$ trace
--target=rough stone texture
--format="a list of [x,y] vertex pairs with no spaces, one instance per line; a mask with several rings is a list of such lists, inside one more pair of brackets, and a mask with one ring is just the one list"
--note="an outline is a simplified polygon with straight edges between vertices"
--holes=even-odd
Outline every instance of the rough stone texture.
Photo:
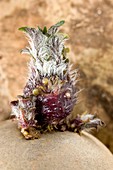
[[68,44],[71,50],[70,55],[69,56],[76,67],[79,67],[81,75],[80,87],[86,89],[81,93],[80,102],[74,110],[74,114],[77,113],[81,113],[86,110],[93,113],[97,112],[100,117],[106,122],[107,126],[106,128],[100,131],[97,135],[98,138],[102,140],[113,153],[113,109],[112,105],[113,101],[113,38],[113,11],[112,13],[113,5],[113,0],[70,0],[59,0],[55,1],[51,0],[9,0],[1,0],[0,3],[0,120],[6,119],[9,115],[10,111],[10,107],[9,102],[14,99],[17,94],[21,94],[24,85],[26,80],[27,74],[27,66],[26,62],[30,59],[24,55],[20,55],[19,51],[27,44],[25,39],[23,35],[18,30],[19,27],[28,25],[29,26],[35,26],[39,25],[42,26],[46,25],[49,26],[54,23],[60,20],[65,19],[66,23],[63,28],[64,32],[68,33],[70,37]]
[[13,122],[9,121],[5,121],[0,124],[0,169],[3,170],[38,170],[60,170],[58,169],[67,170],[97,170],[95,169],[102,170],[112,170],[113,168],[113,156],[105,146],[99,141],[91,135],[85,132],[84,131],[82,137],[75,133],[67,132],[59,132],[48,134],[43,134],[40,139],[32,140],[25,140],[17,129],[17,125]]

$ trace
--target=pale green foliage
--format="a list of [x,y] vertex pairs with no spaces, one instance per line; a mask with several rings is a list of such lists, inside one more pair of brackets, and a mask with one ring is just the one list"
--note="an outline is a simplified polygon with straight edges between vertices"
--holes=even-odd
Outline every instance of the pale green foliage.
[[44,27],[43,31],[40,27],[36,28],[23,27],[19,29],[25,32],[29,39],[29,41],[30,47],[26,47],[26,48],[22,50],[22,53],[30,54],[32,56],[33,62],[38,72],[41,76],[45,76],[48,77],[51,75],[57,75],[63,78],[65,72],[66,75],[68,66],[68,60],[66,57],[66,51],[64,45],[65,40],[69,39],[68,38],[68,36],[66,34],[60,33],[57,31],[60,26],[64,24],[64,21],[61,21],[56,24],[52,26],[47,30],[47,29],[48,28]]

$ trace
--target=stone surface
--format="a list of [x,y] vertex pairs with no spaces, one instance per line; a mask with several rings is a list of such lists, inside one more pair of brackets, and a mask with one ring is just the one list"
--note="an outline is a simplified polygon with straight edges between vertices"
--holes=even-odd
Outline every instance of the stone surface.
[[41,27],[45,25],[49,26],[54,23],[65,18],[66,22],[63,28],[64,32],[69,33],[70,39],[67,44],[71,48],[69,56],[73,63],[75,63],[75,67],[79,67],[80,72],[82,81],[80,81],[79,86],[85,89],[81,94],[80,100],[83,100],[79,104],[74,110],[74,114],[81,113],[87,110],[92,113],[97,112],[100,117],[107,123],[107,127],[100,131],[97,135],[100,140],[113,152],[113,109],[112,105],[113,101],[113,38],[113,0],[76,0],[59,0],[55,1],[51,0],[9,0],[1,0],[0,3],[0,120],[6,119],[8,117],[11,110],[9,104],[11,100],[15,99],[18,94],[21,94],[26,80],[27,74],[27,64],[26,64],[30,57],[20,55],[19,51],[27,45],[26,39],[22,33],[18,31],[19,27],[28,25],[29,26],[34,26],[40,25]]
[[39,170],[97,170],[95,169],[102,170],[112,170],[113,168],[113,156],[107,148],[99,141],[96,138],[89,134],[85,132],[83,132],[82,136],[79,136],[78,134],[70,132],[57,132],[45,134],[42,135],[40,139],[30,140],[25,140],[17,128],[17,127],[16,123],[9,120],[10,121],[5,121],[0,123],[0,169],[3,170]]

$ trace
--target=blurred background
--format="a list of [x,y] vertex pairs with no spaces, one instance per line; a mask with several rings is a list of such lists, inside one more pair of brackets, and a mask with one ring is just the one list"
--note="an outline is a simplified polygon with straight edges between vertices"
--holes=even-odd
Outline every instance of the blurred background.
[[56,0],[58,1],[50,0],[0,0],[0,119],[1,121],[5,119],[9,118],[10,111],[10,101],[17,98],[15,97],[19,94],[22,94],[22,90],[25,84],[27,77],[27,63],[29,60],[29,56],[23,55],[20,54],[20,50],[27,45],[27,41],[24,35],[17,28],[24,26],[38,27],[36,26],[44,27],[45,25],[48,27],[57,22],[64,19],[66,21],[65,25],[61,28],[63,32],[67,33],[70,38],[67,45],[70,49],[69,57],[75,68],[79,68],[80,76],[80,80],[78,84],[79,88],[84,89],[80,94],[79,100],[79,104],[74,108],[74,114],[81,113],[87,111],[92,113],[96,113],[106,124],[106,128],[101,129],[98,133],[93,134],[98,138],[113,152],[113,0],[68,0]]

